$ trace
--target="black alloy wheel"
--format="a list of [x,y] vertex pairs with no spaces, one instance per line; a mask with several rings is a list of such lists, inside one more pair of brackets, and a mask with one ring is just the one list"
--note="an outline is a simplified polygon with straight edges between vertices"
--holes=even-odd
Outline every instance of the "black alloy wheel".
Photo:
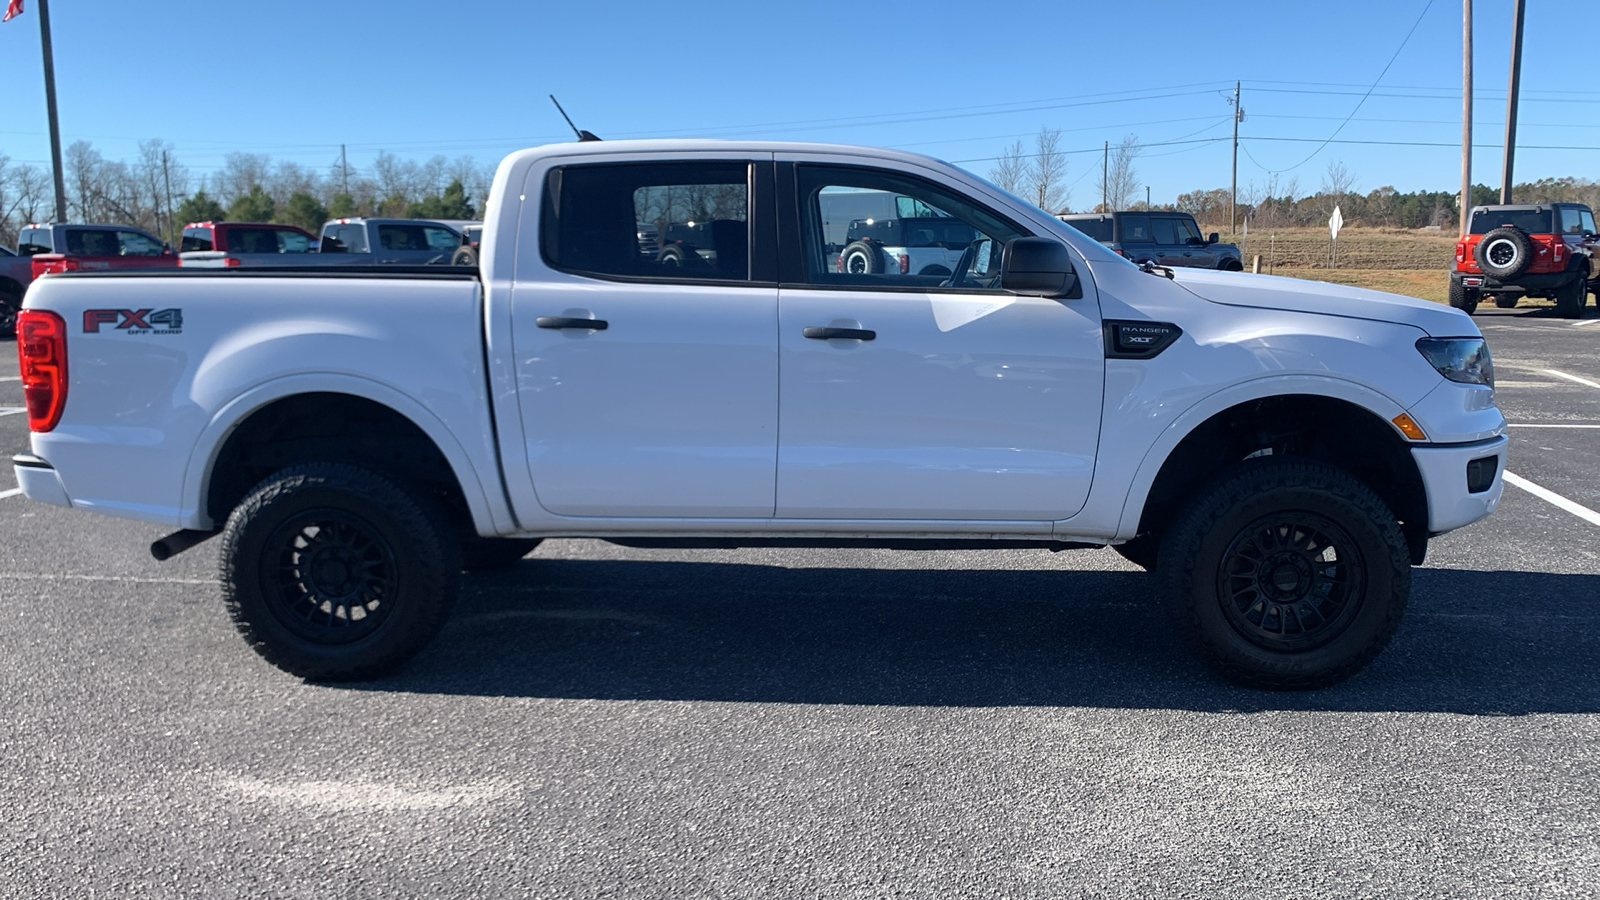
[[1287,510],[1262,517],[1239,530],[1225,551],[1217,575],[1217,590],[1223,612],[1234,629],[1247,640],[1266,649],[1294,652],[1323,647],[1338,637],[1355,617],[1364,595],[1365,564],[1355,541],[1345,530],[1327,518],[1299,510]]
[[389,616],[404,584],[393,548],[381,530],[363,518],[341,509],[327,507],[308,509],[284,520],[266,540],[265,550],[272,555],[271,563],[260,570],[261,586],[269,610],[286,630],[320,645],[347,644],[361,639],[380,629]]

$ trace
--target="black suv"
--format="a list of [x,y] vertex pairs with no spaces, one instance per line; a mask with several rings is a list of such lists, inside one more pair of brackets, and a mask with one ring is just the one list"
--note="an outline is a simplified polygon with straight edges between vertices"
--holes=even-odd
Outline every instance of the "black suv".
[[1219,235],[1214,232],[1202,239],[1195,219],[1189,213],[1160,211],[1116,211],[1111,213],[1067,214],[1056,217],[1092,238],[1105,244],[1121,255],[1136,262],[1150,261],[1163,266],[1179,266],[1238,271],[1243,269],[1241,253],[1236,245],[1219,243]]

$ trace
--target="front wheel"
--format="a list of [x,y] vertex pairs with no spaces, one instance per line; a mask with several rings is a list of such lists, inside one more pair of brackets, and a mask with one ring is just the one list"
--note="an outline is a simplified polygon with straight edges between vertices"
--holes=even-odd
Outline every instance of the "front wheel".
[[0,292],[0,336],[10,336],[15,334],[17,317],[21,307],[21,296],[7,292]]
[[230,515],[222,535],[221,574],[225,604],[237,629],[256,651],[275,666],[299,677],[318,680],[351,680],[377,676],[401,663],[425,646],[441,628],[454,603],[461,564],[455,537],[445,528],[443,516],[384,477],[353,465],[320,463],[284,469],[259,484]]
[[1166,533],[1159,555],[1158,577],[1163,591],[1176,608],[1199,655],[1227,677],[1250,686],[1277,689],[1309,689],[1335,684],[1360,670],[1383,649],[1398,625],[1408,600],[1410,583],[1409,553],[1398,522],[1386,504],[1367,486],[1334,466],[1309,460],[1259,459],[1231,469],[1180,513]]

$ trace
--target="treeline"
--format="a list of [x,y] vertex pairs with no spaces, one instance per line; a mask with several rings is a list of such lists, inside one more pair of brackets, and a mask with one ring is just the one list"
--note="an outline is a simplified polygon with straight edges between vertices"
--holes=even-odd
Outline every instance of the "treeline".
[[[440,155],[420,164],[382,151],[369,167],[359,169],[336,164],[324,171],[254,153],[228,153],[221,169],[208,175],[196,174],[178,159],[171,144],[160,139],[141,142],[137,160],[108,160],[88,142],[79,141],[66,148],[63,156],[68,217],[73,222],[127,224],[141,227],[175,244],[184,223],[204,220],[267,221],[294,224],[315,233],[326,219],[347,216],[397,216],[456,219],[477,218],[491,183],[496,164],[479,164],[469,155],[450,160]],[[28,223],[52,221],[55,209],[53,180],[49,169],[29,164],[12,165],[10,159],[0,154],[0,243],[14,248],[19,230]]]
[[[1434,226],[1452,232],[1459,224],[1459,194],[1451,191],[1423,191],[1402,193],[1387,185],[1365,194],[1323,190],[1311,195],[1297,197],[1291,183],[1288,190],[1251,197],[1241,190],[1235,217],[1241,223],[1247,220],[1252,233],[1279,228],[1325,226],[1336,206],[1345,225],[1414,229]],[[1516,203],[1579,202],[1600,210],[1600,182],[1568,177],[1516,184],[1511,195]],[[1212,230],[1226,231],[1229,224],[1229,191],[1225,188],[1180,193],[1173,208],[1190,213]],[[1499,204],[1499,190],[1476,184],[1472,190],[1472,205]]]

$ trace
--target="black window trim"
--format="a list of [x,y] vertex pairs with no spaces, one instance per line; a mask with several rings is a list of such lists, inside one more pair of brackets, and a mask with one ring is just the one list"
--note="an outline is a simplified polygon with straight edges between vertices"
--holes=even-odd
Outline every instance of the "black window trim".
[[[777,288],[778,282],[775,276],[777,270],[776,225],[773,221],[773,163],[770,158],[752,157],[711,158],[608,161],[550,165],[540,176],[537,224],[540,261],[549,270],[608,282],[634,284]],[[740,164],[746,166],[747,213],[748,278],[742,280],[707,278],[680,278],[664,279],[648,275],[630,275],[592,271],[558,265],[549,258],[545,222],[548,207],[549,179],[553,172],[581,168],[656,167],[678,163],[691,164]],[[757,273],[767,277],[758,280]]]
[[[1001,288],[946,288],[935,285],[851,284],[821,284],[810,282],[806,270],[803,238],[804,230],[803,211],[798,192],[798,167],[827,168],[851,171],[871,171],[915,180],[946,192],[956,192],[928,178],[899,169],[863,164],[795,160],[778,162],[779,246],[788,250],[779,255],[779,288],[785,290],[837,291],[869,291],[877,293],[925,294],[930,293],[1015,295]],[[1019,236],[1039,236],[1035,230],[1019,223],[1011,216],[998,211],[988,203],[978,202],[970,194],[960,192],[978,207],[1019,232]]]

